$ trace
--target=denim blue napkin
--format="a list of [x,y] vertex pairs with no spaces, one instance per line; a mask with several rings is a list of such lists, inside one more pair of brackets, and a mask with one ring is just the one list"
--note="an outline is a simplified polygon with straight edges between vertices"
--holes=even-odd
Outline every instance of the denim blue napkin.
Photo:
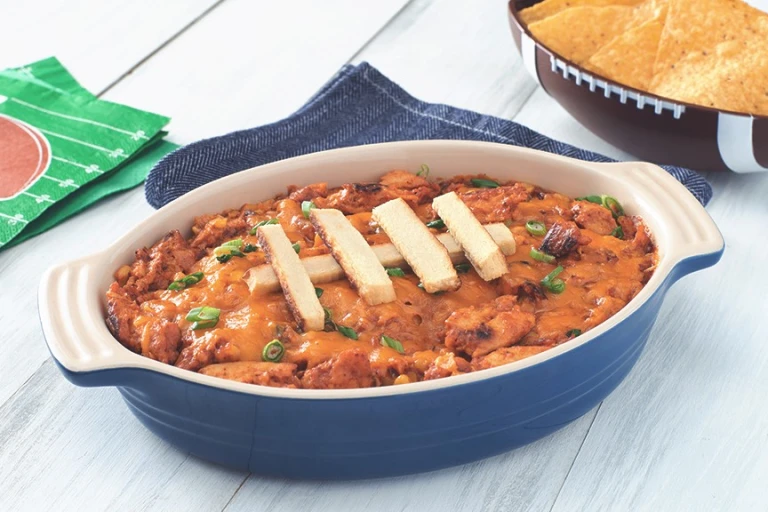
[[[259,165],[304,154],[341,147],[402,140],[455,139],[498,142],[537,149],[589,161],[604,162],[614,161],[608,157],[559,142],[512,121],[440,104],[427,103],[414,98],[367,63],[346,66],[297,112],[282,121],[193,143],[179,149],[163,158],[150,172],[145,185],[146,199],[156,209],[189,191],[218,178]],[[704,205],[712,198],[712,188],[702,176],[686,168],[664,165],[664,169],[682,183]]]

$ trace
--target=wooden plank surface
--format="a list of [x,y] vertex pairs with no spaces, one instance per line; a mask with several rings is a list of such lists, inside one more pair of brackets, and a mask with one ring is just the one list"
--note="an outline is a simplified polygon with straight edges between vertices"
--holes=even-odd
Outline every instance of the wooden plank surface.
[[276,121],[294,112],[388,22],[406,4],[408,0],[389,0],[366,2],[354,0],[270,2],[264,1],[255,3],[250,0],[228,0],[182,37],[165,48],[110,91],[106,98],[162,112],[172,117],[170,128],[172,140],[186,142]]
[[85,87],[97,93],[104,89],[216,5],[220,0],[145,0],[98,2],[91,0],[58,1],[4,2],[1,17],[3,28],[0,32],[0,69],[12,66],[19,66],[53,55],[59,58]]
[[[445,510],[767,510],[768,429],[768,329],[761,320],[768,310],[764,292],[768,279],[761,268],[766,241],[760,234],[768,218],[768,180],[763,176],[712,175],[716,196],[709,209],[727,240],[726,256],[718,267],[683,279],[669,294],[646,351],[629,377],[599,408],[551,437],[514,452],[459,468],[401,478],[358,482],[308,483],[264,478],[216,467],[181,453],[154,437],[133,418],[114,389],[77,389],[64,380],[50,361],[36,319],[36,287],[41,271],[52,263],[99,250],[151,212],[139,189],[112,198],[35,240],[0,254],[0,325],[11,326],[0,337],[0,510],[382,510],[440,511]],[[451,104],[517,120],[548,135],[620,158],[629,157],[583,129],[529,80],[513,49],[502,1],[415,0],[398,13],[405,0],[369,3],[348,0],[279,2],[226,0],[169,43],[165,43],[204,12],[213,2],[104,4],[80,0],[75,4],[46,3],[48,9],[35,9],[19,2],[5,19],[23,20],[36,11],[52,28],[27,46],[9,43],[8,32],[0,33],[3,64],[17,64],[56,52],[84,84],[99,91],[130,70],[148,54],[152,57],[109,90],[105,97],[174,116],[173,139],[182,142],[276,120],[298,107],[349,58],[369,61],[421,99]],[[67,30],[54,26],[57,19],[66,21]]]
[[115,389],[79,389],[64,380],[50,359],[35,374],[13,398],[0,407],[0,494],[0,511],[76,510],[80,511],[121,510],[221,510],[247,475],[197,460],[163,442],[141,426],[128,409]]

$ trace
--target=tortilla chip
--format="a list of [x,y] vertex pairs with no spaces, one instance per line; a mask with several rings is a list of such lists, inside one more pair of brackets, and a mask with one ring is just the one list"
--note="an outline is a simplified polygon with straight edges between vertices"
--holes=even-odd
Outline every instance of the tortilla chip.
[[585,67],[607,78],[627,86],[642,90],[647,90],[653,77],[654,66],[661,35],[664,28],[664,14],[660,17],[654,18],[626,32],[604,46],[585,63]]
[[665,20],[668,8],[669,0],[647,0],[635,6],[635,7],[631,28],[639,26],[655,18],[661,17]]
[[744,41],[752,34],[765,30],[768,18],[765,13],[748,5],[740,0],[669,0],[667,19],[661,38],[654,67],[654,77],[650,87],[657,88],[663,82],[668,82],[666,75],[670,73],[678,75],[674,70],[676,62],[684,58],[691,53],[702,52],[712,53],[717,45],[725,41]]
[[729,40],[716,45],[714,50],[692,52],[675,63],[673,68],[662,74],[651,92],[675,100],[697,104],[718,109],[757,115],[768,115],[768,68],[768,50],[765,43],[768,38],[768,29],[760,33],[756,33],[744,40]]
[[527,25],[536,22],[554,15],[569,8],[591,6],[599,7],[610,6],[634,6],[643,3],[643,0],[545,0],[520,11],[520,19]]
[[[529,25],[529,30],[543,44],[557,54],[577,64],[585,62],[603,46],[617,36],[624,32],[629,23],[633,20],[634,11],[632,7],[618,6],[609,7],[572,7],[542,20]],[[575,26],[579,30],[572,30]]]

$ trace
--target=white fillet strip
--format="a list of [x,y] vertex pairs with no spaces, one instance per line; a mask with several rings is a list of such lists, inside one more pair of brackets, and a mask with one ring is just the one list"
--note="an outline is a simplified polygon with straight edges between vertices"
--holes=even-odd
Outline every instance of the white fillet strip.
[[433,200],[432,207],[444,222],[451,235],[463,249],[468,259],[480,276],[487,282],[509,272],[503,252],[466,205],[454,191],[437,197]]
[[[330,254],[306,257],[301,261],[314,284],[321,284],[343,279],[344,271]],[[265,264],[249,268],[244,274],[243,278],[252,293],[271,293],[280,289],[280,284],[270,264]],[[514,237],[508,228],[502,223],[495,223],[483,226],[506,256],[516,253],[516,245]],[[380,244],[371,247],[383,267],[400,267],[406,265],[406,261],[393,244]],[[447,250],[453,264],[467,262],[466,256],[459,245],[449,233],[441,233],[435,237]]]
[[324,329],[325,321],[325,313],[318,299],[312,282],[298,255],[293,248],[291,243],[280,225],[266,225],[258,228],[257,235],[260,244],[285,296],[287,304],[295,318],[300,329],[306,331],[320,331]]
[[394,246],[421,281],[426,292],[431,293],[455,290],[461,286],[461,282],[445,247],[436,238],[402,198],[396,198],[372,209],[372,217],[388,236]]
[[310,214],[310,220],[316,232],[329,248],[334,258],[342,268],[351,284],[355,287],[362,298],[370,305],[392,302],[396,299],[394,287],[391,280],[371,247],[360,233],[347,219],[341,211],[333,209],[311,209]]

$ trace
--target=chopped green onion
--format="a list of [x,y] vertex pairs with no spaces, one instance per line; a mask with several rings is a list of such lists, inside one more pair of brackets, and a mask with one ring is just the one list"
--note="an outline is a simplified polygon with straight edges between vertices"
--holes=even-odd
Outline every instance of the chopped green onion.
[[558,276],[558,275],[564,271],[564,267],[560,265],[559,265],[544,278],[542,279],[542,283],[551,281],[553,279]]
[[426,164],[422,164],[420,170],[415,175],[420,176],[426,178],[429,176],[430,170],[429,166]]
[[382,335],[380,341],[381,345],[391,348],[395,350],[400,354],[404,354],[404,349],[402,343],[395,339],[385,335]]
[[258,228],[267,225],[277,224],[279,223],[278,219],[274,218],[266,220],[264,220],[259,222],[250,230],[249,234],[254,235],[256,234]]
[[312,202],[314,201],[303,201],[301,205],[302,212],[304,217],[308,219],[310,215],[310,210],[316,208],[316,205]]
[[582,334],[582,331],[579,329],[570,329],[570,330],[566,332],[566,336],[570,338],[572,337],[576,337]]
[[499,188],[499,183],[495,181],[486,179],[474,178],[470,180],[473,186],[480,188]]
[[337,329],[339,333],[340,333],[344,336],[351,339],[356,340],[358,339],[358,336],[356,332],[351,328],[339,325],[337,325]]
[[291,245],[293,249],[298,255],[300,251],[300,245],[299,243],[295,243]]
[[243,253],[240,249],[243,245],[243,239],[236,239],[226,242],[213,250],[213,254],[219,262],[224,263],[228,261],[235,256],[240,257],[244,257]]
[[325,324],[326,330],[330,329],[331,330],[336,330],[336,325],[333,321],[332,316],[332,312],[329,308],[323,307],[323,308],[325,315]]
[[471,265],[467,263],[462,263],[455,265],[455,269],[458,273],[463,274],[469,272]]
[[612,212],[613,216],[617,218],[624,215],[624,210],[620,203],[614,198],[610,196],[604,195],[601,198],[601,204]]
[[544,223],[535,220],[531,220],[527,222],[525,226],[527,231],[532,235],[537,236],[541,236],[546,234],[546,227]]
[[242,252],[245,253],[249,253],[258,250],[258,245],[248,243],[243,247]]
[[530,257],[537,261],[548,263],[554,262],[556,258],[553,256],[545,253],[535,248],[531,248],[530,253],[529,252]]
[[201,281],[204,275],[203,272],[195,272],[184,277],[169,284],[167,290],[176,290],[174,291],[185,289]]
[[190,274],[185,277],[181,279],[187,287],[197,283],[201,281],[204,275],[204,272],[197,272]]
[[422,282],[419,282],[417,285],[417,287],[423,290],[425,289],[424,286]]
[[587,201],[593,203],[602,205],[603,201],[601,196],[594,195],[591,195],[587,196],[577,197],[576,200],[581,201]]
[[618,226],[612,230],[610,234],[610,235],[620,239],[624,239],[624,234],[623,230],[621,226]]
[[385,269],[387,273],[389,276],[398,277],[404,277],[405,275],[404,271],[400,268],[399,267],[395,267],[393,268],[387,268]]
[[445,225],[443,220],[438,218],[438,219],[425,223],[428,228],[440,229],[445,228]]
[[214,327],[218,322],[220,314],[220,309],[207,306],[200,306],[189,311],[185,318],[188,321],[193,323],[191,327],[194,330],[209,328]]
[[325,313],[325,323],[326,329],[335,330],[344,336],[351,339],[355,340],[359,339],[357,333],[351,328],[339,325],[334,322],[332,318],[332,311],[326,307],[322,307]]
[[284,346],[278,339],[274,339],[266,344],[262,352],[262,359],[266,362],[279,362],[282,358],[284,354],[285,350]]
[[229,253],[216,256],[216,258],[220,263],[224,263],[228,261],[234,257],[244,257],[244,253],[237,249],[232,249]]
[[556,277],[565,269],[561,266],[558,266],[551,272],[541,280],[541,285],[543,286],[553,293],[558,294],[562,293],[565,289],[566,285],[562,279]]
[[214,256],[221,256],[219,255],[229,254],[237,249],[239,251],[243,245],[243,239],[234,239],[236,240],[231,240],[215,248],[213,252]]
[[324,291],[322,288],[315,287],[315,291],[317,298],[319,298],[323,295]]
[[565,282],[561,279],[555,279],[551,281],[551,282],[548,288],[552,293],[558,294],[563,293],[566,287]]

